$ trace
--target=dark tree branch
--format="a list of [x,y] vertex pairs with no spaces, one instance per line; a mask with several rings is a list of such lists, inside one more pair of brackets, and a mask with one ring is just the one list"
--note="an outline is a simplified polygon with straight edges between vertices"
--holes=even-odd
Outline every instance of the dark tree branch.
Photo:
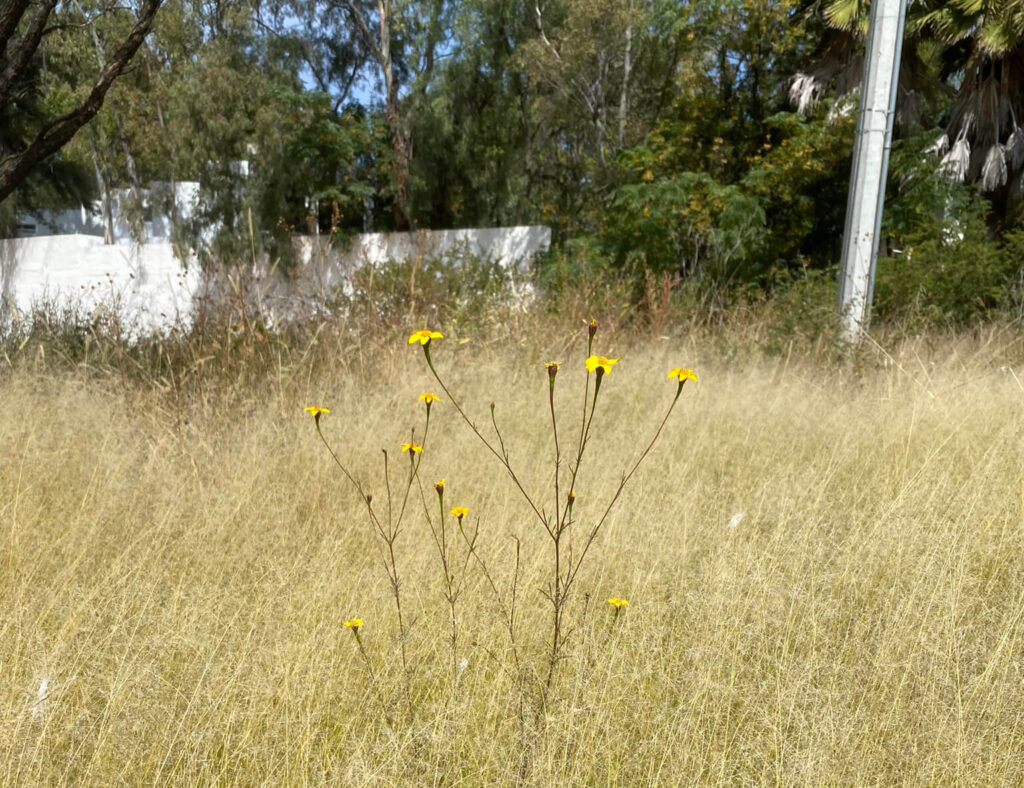
[[0,0],[0,57],[4,54],[7,42],[16,29],[29,4],[30,0]]
[[44,34],[48,18],[54,9],[58,0],[43,0],[31,16],[25,35],[19,42],[11,42],[11,51],[6,59],[6,64],[0,74],[0,106],[7,99],[9,92],[17,77],[28,63],[37,49]]
[[93,118],[102,106],[106,94],[113,83],[123,72],[149,32],[162,0],[144,0],[135,26],[104,68],[99,73],[87,98],[75,110],[53,121],[40,131],[30,145],[23,151],[9,155],[0,162],[0,202],[7,198],[14,189],[26,178],[34,167],[68,143],[79,129]]

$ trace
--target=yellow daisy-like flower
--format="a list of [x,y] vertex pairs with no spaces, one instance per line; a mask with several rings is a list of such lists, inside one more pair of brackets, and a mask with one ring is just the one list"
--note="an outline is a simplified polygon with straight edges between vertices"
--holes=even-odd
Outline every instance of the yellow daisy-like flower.
[[363,620],[360,618],[354,618],[343,622],[345,627],[350,628],[357,629],[363,625]]
[[422,345],[425,345],[433,339],[439,339],[443,338],[443,334],[439,332],[424,329],[414,332],[409,338],[409,344],[414,344],[418,342]]
[[611,598],[607,600],[609,604],[613,605],[617,609],[624,607],[628,607],[629,603],[627,600],[618,598]]
[[585,364],[588,371],[593,372],[598,369],[602,370],[604,374],[610,374],[611,368],[614,364],[618,363],[619,359],[611,359],[601,356],[591,355],[586,359]]
[[315,406],[305,407],[305,411],[310,413],[313,417],[318,418],[322,414],[329,414],[330,410],[326,408],[318,407]]
[[695,384],[697,381],[697,376],[694,370],[682,368],[674,368],[666,375],[670,379],[677,379],[681,384],[687,380],[692,380]]
[[465,507],[455,507],[450,510],[450,514],[454,516],[459,519],[462,519],[468,513],[468,509]]
[[401,449],[403,453],[408,452],[417,453],[422,451],[422,446],[414,443],[403,443]]
[[418,400],[425,403],[429,405],[434,402],[439,402],[442,400],[435,394],[431,393],[427,392],[429,393],[424,393],[419,396]]

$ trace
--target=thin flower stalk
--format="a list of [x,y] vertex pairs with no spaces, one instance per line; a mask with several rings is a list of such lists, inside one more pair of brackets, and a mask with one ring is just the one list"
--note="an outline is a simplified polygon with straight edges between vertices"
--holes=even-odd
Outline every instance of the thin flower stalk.
[[490,452],[498,459],[538,519],[550,534],[552,530],[552,525],[549,520],[541,511],[523,485],[511,465],[509,456],[502,439],[495,419],[493,403],[491,409],[491,418],[501,447],[500,451],[483,435],[472,420],[468,417],[458,400],[439,375],[428,351],[429,343],[424,345],[424,354],[429,369],[450,402],[465,423]]

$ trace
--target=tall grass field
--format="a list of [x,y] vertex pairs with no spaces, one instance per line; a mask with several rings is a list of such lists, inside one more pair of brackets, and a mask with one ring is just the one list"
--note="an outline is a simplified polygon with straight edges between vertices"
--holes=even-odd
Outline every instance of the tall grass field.
[[[332,364],[296,366],[247,391],[178,398],[169,384],[135,385],[119,374],[24,360],[0,372],[0,778],[5,785],[850,785],[1024,784],[1024,373],[1018,340],[941,339],[881,348],[838,361],[807,353],[731,354],[720,344],[675,335],[640,338],[598,331],[592,352],[620,360],[603,378],[559,559],[580,569],[564,603],[559,646],[553,650],[554,549],[542,520],[565,505],[588,386],[586,330],[573,325],[563,335],[509,333],[486,342],[451,330],[430,345],[433,362],[451,394],[441,390],[407,331],[369,349],[338,346]],[[586,547],[624,475],[641,457],[678,389],[670,368],[694,369],[661,434]],[[561,361],[553,394],[562,452],[560,497],[553,496],[555,464],[547,361]],[[485,439],[504,448],[493,454],[458,413],[451,395]],[[423,392],[437,393],[425,442]],[[306,406],[330,409],[316,423]]]

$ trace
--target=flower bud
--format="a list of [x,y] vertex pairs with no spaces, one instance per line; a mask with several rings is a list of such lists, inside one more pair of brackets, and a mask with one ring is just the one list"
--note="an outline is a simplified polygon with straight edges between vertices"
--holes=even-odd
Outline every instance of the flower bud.
[[554,361],[545,363],[545,367],[548,373],[549,379],[549,390],[553,396],[556,376],[560,366],[559,362],[552,362]]

